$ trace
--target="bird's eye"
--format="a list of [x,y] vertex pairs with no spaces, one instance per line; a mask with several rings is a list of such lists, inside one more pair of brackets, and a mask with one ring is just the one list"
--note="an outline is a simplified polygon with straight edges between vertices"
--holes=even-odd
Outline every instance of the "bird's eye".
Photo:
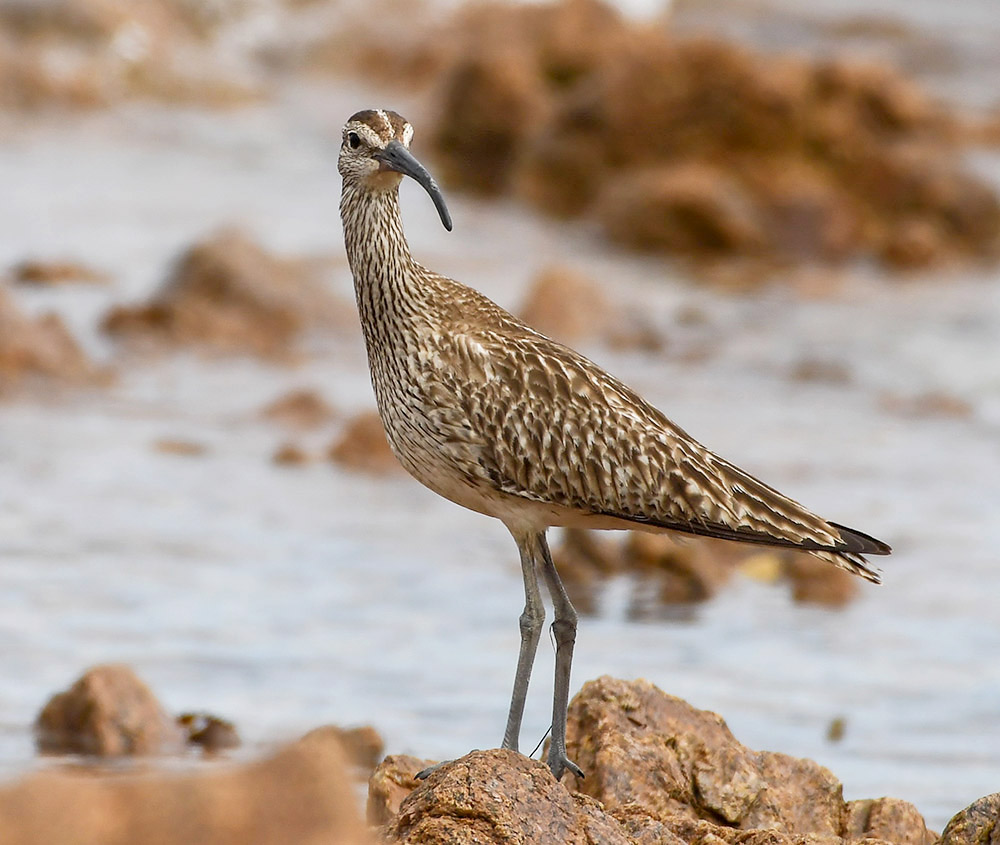
[[360,146],[361,142],[360,138],[358,134],[354,132],[350,132],[347,137],[349,145],[352,149],[356,149]]

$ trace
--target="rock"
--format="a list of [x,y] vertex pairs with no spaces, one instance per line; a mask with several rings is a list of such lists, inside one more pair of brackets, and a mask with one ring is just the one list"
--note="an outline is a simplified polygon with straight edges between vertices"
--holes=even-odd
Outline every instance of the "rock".
[[187,744],[201,747],[206,753],[212,753],[241,746],[241,740],[235,727],[231,722],[207,713],[184,713],[177,717],[176,721],[178,725],[187,735]]
[[14,784],[0,787],[0,824],[4,845],[134,845],[139,842],[160,845],[283,845],[294,842],[303,845],[362,845],[371,841],[358,816],[351,775],[338,742],[332,737],[316,736],[295,743],[262,761],[220,770],[140,775],[47,771],[27,777]]
[[846,605],[857,595],[859,579],[853,575],[811,555],[803,553],[788,553],[785,557],[785,574],[791,582],[794,600],[798,602],[820,604],[835,607]]
[[596,532],[579,529],[567,529],[562,532],[562,540],[553,550],[553,559],[578,610],[584,613],[594,613],[599,589],[607,577],[626,572],[637,573],[629,613],[631,619],[662,615],[663,605],[688,604],[707,600],[717,593],[749,554],[744,547],[700,538],[680,541],[675,536],[635,531],[624,533],[624,542],[600,536]]
[[11,268],[10,275],[15,282],[27,285],[45,286],[80,282],[105,284],[109,279],[108,275],[76,261],[62,260],[44,260],[30,259],[21,262]]
[[345,428],[328,450],[328,457],[337,464],[351,470],[377,475],[386,475],[403,470],[386,440],[384,427],[378,414],[373,411],[361,413],[349,420]]
[[579,613],[592,614],[597,610],[596,600],[599,590],[607,576],[624,571],[624,561],[619,544],[593,531],[574,528],[562,530],[560,543],[552,549],[553,560],[574,606]]
[[298,338],[307,328],[331,322],[341,306],[319,283],[307,262],[275,257],[244,234],[231,230],[219,233],[185,251],[158,292],[145,306],[116,306],[105,315],[101,327],[114,337],[171,345],[196,344],[222,351],[252,354],[265,357],[289,357]]
[[441,111],[444,116],[438,121],[432,136],[442,180],[446,184],[483,194],[496,195],[507,189],[507,181],[517,157],[521,139],[539,119],[544,103],[538,80],[520,56],[512,50],[492,49],[464,56],[451,67],[444,78]]
[[850,801],[846,806],[846,819],[842,836],[848,840],[877,839],[900,845],[931,845],[937,841],[938,837],[926,829],[923,818],[911,803],[897,799],[884,797],[879,799]]
[[387,843],[519,843],[545,845],[632,845],[633,841],[616,820],[603,812],[597,803],[581,795],[572,795],[554,779],[547,766],[510,750],[476,751],[435,771],[404,800],[397,814],[382,831]]
[[791,367],[789,375],[792,380],[802,382],[813,382],[831,384],[848,384],[851,380],[851,370],[845,362],[827,359],[811,358],[802,358]]
[[949,821],[941,835],[939,845],[998,845],[1000,841],[1000,791],[981,798],[957,814]]
[[261,410],[260,415],[265,419],[293,428],[305,429],[318,427],[332,419],[335,415],[334,409],[318,392],[307,389],[298,389],[278,397]]
[[58,107],[85,108],[99,107],[138,97],[205,106],[225,107],[249,103],[260,97],[259,82],[242,63],[232,61],[231,50],[216,51],[210,43],[223,7],[240,4],[194,4],[164,0],[145,0],[141,3],[119,3],[106,0],[9,0],[0,5],[0,74],[6,83],[0,90],[0,108],[30,110]]
[[880,403],[883,409],[899,415],[918,419],[929,418],[948,418],[963,419],[971,416],[974,409],[971,403],[962,398],[940,390],[932,390],[910,396],[905,396],[894,393],[887,393],[881,397]]
[[880,255],[885,262],[898,269],[913,270],[928,268],[943,264],[949,255],[949,245],[946,233],[932,222],[922,218],[902,220],[890,228],[881,247]]
[[285,466],[301,466],[309,463],[310,457],[308,453],[300,447],[292,443],[284,443],[275,452],[272,457],[272,462],[278,465]]
[[557,92],[567,92],[593,77],[598,66],[618,47],[617,36],[625,31],[621,16],[608,5],[596,0],[567,0],[563,2],[525,6],[485,4],[461,10],[443,33],[434,33],[430,39],[450,45],[439,70],[438,115],[432,139],[444,178],[452,185],[493,195],[511,187],[530,139],[546,126]]
[[[864,841],[870,845],[931,845],[935,839],[912,804],[891,798],[844,803],[840,782],[827,770],[812,761],[771,752],[756,752],[738,743],[717,714],[699,710],[642,680],[628,682],[605,677],[585,684],[569,707],[569,754],[587,773],[581,782],[568,773],[558,785],[543,765],[506,750],[475,752],[438,768],[423,782],[412,779],[429,761],[389,756],[374,772],[369,785],[369,821],[381,825],[385,842],[453,843],[622,842],[638,845],[851,845]],[[980,831],[989,811],[978,814],[972,829]],[[987,842],[986,837],[955,842]],[[991,809],[996,819],[997,795]]]
[[384,741],[375,728],[369,725],[350,728],[329,725],[312,730],[306,736],[306,740],[314,736],[333,737],[340,745],[349,760],[357,767],[371,772],[375,768],[382,756],[384,749]]
[[681,543],[672,536],[647,533],[637,531],[629,533],[624,553],[628,569],[643,572],[658,582],[658,599],[665,603],[687,603],[704,601],[714,596],[730,578],[745,550],[739,548],[735,550],[721,543],[698,539]]
[[762,225],[768,253],[792,260],[807,262],[823,261],[837,262],[861,251],[863,247],[861,221],[849,194],[827,170],[813,163],[783,160],[777,167],[766,161],[748,167],[740,174],[755,198],[763,221]]
[[397,814],[404,799],[423,782],[415,778],[416,774],[433,765],[436,761],[417,758],[407,755],[389,755],[375,768],[368,781],[367,816],[369,824],[379,826],[386,824]]
[[15,388],[33,381],[50,383],[55,382],[86,384],[106,380],[107,375],[94,366],[58,316],[50,314],[35,318],[23,316],[4,289],[0,286],[0,396]]
[[651,325],[634,314],[630,314],[608,301],[595,281],[571,268],[556,265],[546,268],[535,277],[518,315],[529,325],[544,334],[570,346],[590,342],[601,342],[619,349],[642,349],[648,351],[661,351],[665,340]]
[[551,265],[536,276],[521,307],[518,316],[533,328],[569,346],[605,337],[616,319],[614,309],[595,282],[570,268]]
[[[725,828],[760,829],[795,836],[853,837],[854,833],[844,828],[847,812],[840,783],[828,770],[809,760],[802,760],[771,752],[754,752],[736,741],[719,715],[699,710],[643,681],[626,682],[604,677],[586,684],[570,705],[567,751],[587,775],[583,782],[569,781],[577,788],[598,799],[611,814],[618,815],[625,807],[636,807],[690,843],[695,833],[692,823],[712,822],[718,836],[733,841]],[[923,836],[923,823],[916,811],[901,802],[885,806],[886,817],[905,818],[905,836]],[[853,823],[874,836],[883,834],[879,815],[874,822]]]
[[121,665],[104,665],[91,668],[66,691],[53,696],[38,716],[35,725],[36,742],[40,752],[54,754],[71,753],[110,757],[130,755],[146,755],[179,751],[184,746],[181,733],[150,690],[128,667]]
[[640,170],[611,183],[599,203],[602,222],[611,239],[626,246],[644,250],[662,250],[692,256],[760,253],[766,245],[765,236],[759,225],[759,212],[753,200],[733,177],[720,168],[698,163],[687,163]]
[[[626,20],[597,0],[558,0],[549,4],[489,5],[458,13],[444,30],[428,37],[442,83],[432,139],[451,184],[493,194],[511,191],[548,214],[598,217],[613,240],[632,248],[682,254],[700,274],[744,287],[787,274],[787,268],[874,258],[893,268],[925,268],[1000,257],[1000,206],[995,189],[967,168],[959,148],[973,135],[963,114],[938,104],[919,87],[888,66],[852,59],[814,60],[761,54],[719,38],[689,37]],[[720,259],[740,262],[718,267]]]
[[187,457],[196,457],[201,456],[207,453],[207,448],[204,444],[192,441],[176,438],[161,438],[153,443],[153,449],[158,452],[165,454]]

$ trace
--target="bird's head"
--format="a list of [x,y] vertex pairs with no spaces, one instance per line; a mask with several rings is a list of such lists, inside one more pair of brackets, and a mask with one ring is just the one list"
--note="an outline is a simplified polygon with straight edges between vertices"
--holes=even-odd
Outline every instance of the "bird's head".
[[413,135],[412,125],[396,112],[378,109],[360,111],[353,115],[344,126],[342,144],[339,155],[338,169],[345,182],[349,182],[369,191],[378,192],[396,189],[403,175],[412,177],[428,192],[446,229],[452,230],[452,222],[441,191],[431,175],[409,151],[409,145]]

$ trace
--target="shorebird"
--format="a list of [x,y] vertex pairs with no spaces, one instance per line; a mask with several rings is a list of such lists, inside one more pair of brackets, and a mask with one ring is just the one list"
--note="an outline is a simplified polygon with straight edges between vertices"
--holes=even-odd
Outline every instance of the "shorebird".
[[440,496],[503,522],[518,545],[526,602],[519,621],[521,639],[510,706],[502,746],[516,751],[530,675],[544,619],[539,574],[552,598],[556,649],[552,733],[547,762],[557,779],[567,770],[584,775],[566,755],[565,736],[571,665],[578,619],[553,563],[545,537],[552,526],[677,532],[805,551],[877,584],[881,578],[862,556],[888,554],[891,547],[863,533],[823,519],[702,446],[631,389],[585,357],[534,330],[477,291],[423,267],[412,258],[401,224],[398,189],[404,175],[415,179],[428,193],[446,229],[452,230],[451,219],[439,186],[409,150],[414,129],[401,115],[389,110],[362,110],[344,125],[338,164],[343,183],[340,211],[377,405],[392,450],[409,473]]

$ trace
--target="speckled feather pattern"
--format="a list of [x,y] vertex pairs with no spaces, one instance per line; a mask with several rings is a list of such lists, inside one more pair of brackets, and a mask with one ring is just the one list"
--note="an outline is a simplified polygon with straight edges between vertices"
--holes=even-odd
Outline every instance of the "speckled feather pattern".
[[[382,173],[354,178],[346,172],[341,207],[347,252],[352,270],[377,403],[393,451],[415,479],[455,502],[511,523],[528,523],[540,530],[552,525],[670,530],[774,546],[800,548],[873,582],[880,579],[860,554],[885,554],[889,548],[873,538],[823,519],[706,449],[624,384],[581,355],[535,331],[475,290],[425,269],[412,259],[402,230],[398,202],[398,175]],[[347,125],[369,129],[373,143],[410,139],[410,126],[392,113],[362,112]]]

